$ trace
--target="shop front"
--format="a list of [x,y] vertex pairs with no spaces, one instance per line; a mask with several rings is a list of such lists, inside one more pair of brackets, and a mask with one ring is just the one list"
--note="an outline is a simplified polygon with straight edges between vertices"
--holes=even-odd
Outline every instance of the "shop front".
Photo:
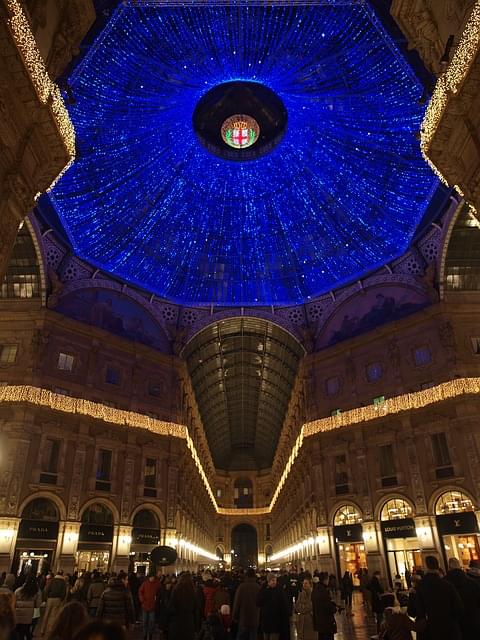
[[335,543],[335,549],[337,568],[339,577],[343,576],[346,570],[351,574],[355,586],[359,586],[360,583],[359,576],[362,569],[367,568],[367,559],[363,537],[362,519],[359,511],[352,505],[345,505],[336,512],[334,519],[333,535]]
[[381,528],[387,562],[387,567],[391,584],[399,575],[405,588],[408,581],[405,577],[414,572],[414,568],[422,568],[422,561],[421,546],[417,536],[416,526],[413,516],[413,509],[405,500],[395,499],[387,502],[381,511]]
[[456,557],[466,569],[471,560],[480,560],[479,531],[478,522],[472,501],[466,495],[459,491],[450,491],[441,495],[436,504],[436,519],[437,529],[440,537],[443,557],[446,565],[450,557]]
[[130,551],[130,570],[145,575],[148,573],[150,562],[150,554],[151,550],[160,544],[161,535],[159,519],[153,511],[144,509],[138,512],[135,516],[133,522],[131,550]]
[[37,498],[28,504],[22,512],[22,518],[19,526],[12,568],[12,573],[18,575],[31,573],[40,574],[46,574],[51,568],[57,545],[59,529],[59,514],[56,505],[50,500],[43,498]]
[[82,523],[80,527],[77,551],[76,556],[76,568],[79,572],[86,571],[90,572],[97,570],[102,573],[108,571],[112,555],[113,535],[113,515],[109,509],[101,504],[97,503],[86,509],[82,515]]

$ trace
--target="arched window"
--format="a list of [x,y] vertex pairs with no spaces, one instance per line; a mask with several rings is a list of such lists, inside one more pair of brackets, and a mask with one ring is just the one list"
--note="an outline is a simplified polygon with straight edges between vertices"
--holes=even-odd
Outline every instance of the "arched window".
[[222,548],[220,547],[216,547],[216,551],[215,553],[218,560],[223,561],[224,559],[224,553]]
[[253,508],[253,486],[252,481],[248,478],[237,478],[234,483],[234,504],[236,508]]
[[265,561],[268,562],[269,562],[271,557],[273,553],[273,550],[271,545],[266,545],[265,550]]
[[435,511],[436,515],[442,515],[452,513],[456,513],[468,511],[474,511],[474,506],[470,498],[460,491],[447,491],[440,496],[436,502]]
[[59,514],[58,509],[54,502],[45,498],[36,498],[27,504],[23,510],[21,516],[24,519],[32,520],[49,521],[55,522],[59,520]]
[[147,529],[160,529],[160,525],[159,520],[156,514],[152,510],[143,509],[137,513],[134,517],[133,522],[133,527]]
[[337,526],[357,524],[362,522],[362,518],[360,513],[357,508],[352,505],[344,505],[339,508],[335,514],[334,519],[334,525]]
[[109,525],[113,525],[114,518],[111,510],[107,507],[100,503],[96,503],[91,505],[83,512],[82,517],[82,523],[86,524]]
[[381,512],[380,519],[384,521],[407,518],[411,518],[413,515],[413,510],[408,502],[400,498],[393,498],[395,499],[388,500],[383,507]]

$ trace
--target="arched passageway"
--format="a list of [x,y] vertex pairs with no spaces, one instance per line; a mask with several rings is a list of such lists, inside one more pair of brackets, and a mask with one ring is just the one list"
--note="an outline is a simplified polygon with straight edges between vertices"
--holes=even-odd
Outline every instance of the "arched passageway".
[[258,548],[257,531],[252,525],[246,524],[240,524],[233,528],[231,542],[232,556],[231,561],[233,567],[247,568],[252,566],[256,567],[258,560]]

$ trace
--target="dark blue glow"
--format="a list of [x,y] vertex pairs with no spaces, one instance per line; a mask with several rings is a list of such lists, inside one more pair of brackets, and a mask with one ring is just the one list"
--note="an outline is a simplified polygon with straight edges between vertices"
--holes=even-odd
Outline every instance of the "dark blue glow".
[[[299,303],[398,257],[407,247],[427,206],[437,180],[422,160],[416,136],[424,110],[417,102],[423,89],[367,5],[256,7],[120,7],[69,80],[77,103],[68,107],[77,132],[79,157],[50,196],[77,254],[100,268],[166,298],[187,304],[265,305]],[[192,114],[200,96],[215,85],[237,79],[261,82],[277,93],[288,111],[288,128],[278,147],[261,159],[237,163],[215,157],[202,147],[192,130]]]

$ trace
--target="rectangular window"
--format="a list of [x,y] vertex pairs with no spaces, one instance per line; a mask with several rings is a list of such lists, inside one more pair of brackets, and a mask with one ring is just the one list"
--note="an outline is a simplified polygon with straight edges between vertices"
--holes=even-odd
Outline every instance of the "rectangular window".
[[479,353],[480,355],[480,337],[471,337],[471,341],[473,353],[478,355]]
[[105,376],[105,381],[109,384],[116,385],[120,385],[121,379],[120,371],[116,368],[112,366],[107,366]]
[[98,460],[96,476],[96,489],[109,491],[111,487],[111,481],[112,451],[108,450],[100,449],[98,453]]
[[396,468],[393,446],[392,444],[388,444],[379,447],[379,460],[381,483],[383,487],[393,486],[397,485]]
[[349,489],[348,482],[349,482],[348,473],[347,463],[345,454],[342,454],[335,456],[335,491],[336,495],[341,495],[347,493]]
[[216,491],[216,496],[217,498],[221,498],[222,496],[222,490],[221,488],[217,488]]
[[430,348],[427,346],[422,346],[414,349],[414,360],[416,366],[426,366],[432,362],[432,354]]
[[435,466],[438,467],[443,467],[451,465],[451,460],[449,452],[448,445],[446,438],[446,433],[440,433],[432,434],[431,436],[433,451]]
[[48,438],[45,443],[44,451],[42,456],[41,465],[40,482],[48,484],[57,484],[58,469],[60,449],[60,441],[55,439]]
[[5,365],[14,363],[16,360],[18,348],[18,345],[0,345],[0,365]]
[[157,460],[153,458],[147,458],[145,462],[144,475],[144,496],[151,497],[156,497],[157,492],[156,490],[157,468]]
[[72,372],[74,364],[75,359],[73,355],[68,354],[60,352],[58,357],[57,368],[64,371]]
[[266,526],[265,534],[266,540],[270,540],[271,535],[270,526],[271,526],[270,523],[267,523]]

